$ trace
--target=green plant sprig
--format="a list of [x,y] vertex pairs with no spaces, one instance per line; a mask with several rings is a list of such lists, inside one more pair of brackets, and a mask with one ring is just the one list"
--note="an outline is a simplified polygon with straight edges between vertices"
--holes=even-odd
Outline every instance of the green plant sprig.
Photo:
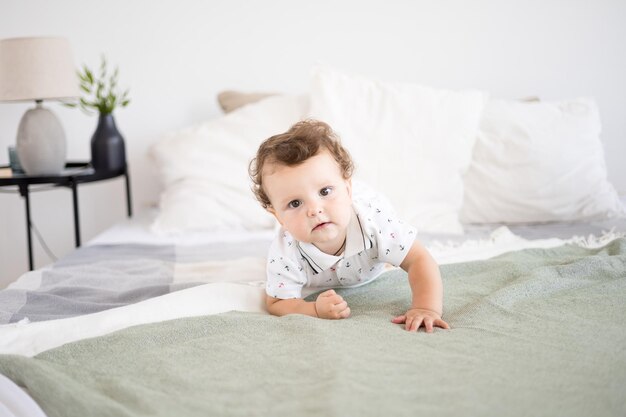
[[78,107],[87,114],[93,114],[96,110],[101,114],[111,114],[118,107],[126,107],[130,102],[128,95],[129,91],[128,89],[121,93],[117,90],[119,75],[119,68],[115,68],[112,74],[108,75],[108,66],[105,56],[102,55],[98,76],[87,65],[83,65],[82,70],[78,70],[77,74],[80,81],[79,88],[86,95],[79,99],[79,103],[64,103],[69,107],[73,108]]

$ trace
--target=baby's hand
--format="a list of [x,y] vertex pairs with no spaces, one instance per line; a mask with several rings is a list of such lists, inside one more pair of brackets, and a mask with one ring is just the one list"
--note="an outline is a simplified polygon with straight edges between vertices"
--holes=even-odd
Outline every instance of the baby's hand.
[[347,318],[350,314],[350,309],[347,304],[340,295],[336,294],[334,290],[330,289],[320,294],[315,301],[315,306],[318,317],[325,319],[338,319]]
[[417,331],[422,324],[425,328],[427,333],[431,333],[433,330],[433,326],[449,329],[449,325],[443,320],[441,318],[439,314],[430,310],[417,308],[413,308],[408,310],[405,314],[394,318],[391,322],[398,324],[405,323],[405,330],[410,331]]

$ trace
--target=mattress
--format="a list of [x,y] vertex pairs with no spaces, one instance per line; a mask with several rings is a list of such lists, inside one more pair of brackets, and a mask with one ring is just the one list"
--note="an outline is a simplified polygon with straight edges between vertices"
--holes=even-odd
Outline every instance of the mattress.
[[[4,324],[0,326],[0,353],[28,358],[41,358],[64,349],[74,355],[89,340],[110,340],[108,335],[127,335],[128,329],[141,329],[178,321],[199,331],[198,323],[184,321],[200,317],[224,317],[240,324],[240,314],[251,314],[260,327],[275,325],[261,319],[268,316],[264,306],[264,257],[273,235],[273,231],[214,233],[200,233],[172,236],[157,236],[148,229],[155,212],[146,213],[112,227],[69,256],[46,268],[28,273],[0,293]],[[442,266],[450,266],[452,277],[455,266],[502,256],[508,253],[522,253],[528,256],[524,250],[551,250],[568,244],[585,248],[597,248],[619,240],[626,230],[626,219],[617,219],[596,222],[531,225],[466,225],[466,234],[462,236],[442,235],[421,235],[421,239]],[[0,404],[4,404],[3,412],[10,416],[34,416],[45,415],[30,395],[15,395],[16,385],[3,376],[0,380]],[[399,270],[390,270],[386,284],[401,279]],[[624,367],[617,367],[617,378],[609,379],[614,383],[625,379]],[[457,312],[459,331],[468,330],[462,323],[468,318]],[[371,300],[363,293],[352,295],[357,299]],[[617,275],[626,278],[625,270],[621,265]],[[619,402],[615,407],[617,412],[626,411]],[[158,332],[176,331],[157,328],[148,328]],[[52,410],[56,410],[48,398],[45,403]],[[613,313],[625,310],[621,304]],[[324,334],[331,329],[315,329]],[[372,325],[364,318],[363,327]],[[393,293],[395,286],[383,290]],[[312,325],[306,320],[298,325]]]
[[[612,231],[622,232],[626,230],[626,218],[615,218],[586,221],[556,222],[541,224],[464,224],[464,233],[460,235],[420,233],[420,241],[426,244],[437,242],[461,243],[470,240],[489,239],[494,230],[505,227],[517,236],[529,240],[556,238],[568,240],[574,237],[601,236]],[[202,232],[191,232],[176,234],[156,234],[151,231],[151,225],[158,212],[155,208],[142,212],[130,219],[122,221],[106,230],[85,244],[93,245],[129,243],[190,245],[217,242],[230,242],[245,241],[251,238],[271,240],[275,232],[268,230],[254,231]],[[626,196],[622,200],[626,206]]]

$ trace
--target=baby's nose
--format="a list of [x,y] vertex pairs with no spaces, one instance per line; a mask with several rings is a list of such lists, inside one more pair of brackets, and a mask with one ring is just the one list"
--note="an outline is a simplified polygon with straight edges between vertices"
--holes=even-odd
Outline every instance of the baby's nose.
[[313,207],[310,207],[308,211],[309,216],[314,217],[323,212],[323,210],[321,206],[317,206]]

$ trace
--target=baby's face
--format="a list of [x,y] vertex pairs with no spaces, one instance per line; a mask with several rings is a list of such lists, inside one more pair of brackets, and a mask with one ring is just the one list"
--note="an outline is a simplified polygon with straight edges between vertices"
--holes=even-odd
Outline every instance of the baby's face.
[[346,231],[352,215],[351,196],[351,181],[343,178],[339,165],[327,151],[323,151],[299,165],[291,167],[278,164],[269,164],[263,171],[263,179],[264,189],[272,205],[268,210],[273,213],[280,223],[296,240],[313,244],[325,253],[333,254],[341,248],[346,236]]

